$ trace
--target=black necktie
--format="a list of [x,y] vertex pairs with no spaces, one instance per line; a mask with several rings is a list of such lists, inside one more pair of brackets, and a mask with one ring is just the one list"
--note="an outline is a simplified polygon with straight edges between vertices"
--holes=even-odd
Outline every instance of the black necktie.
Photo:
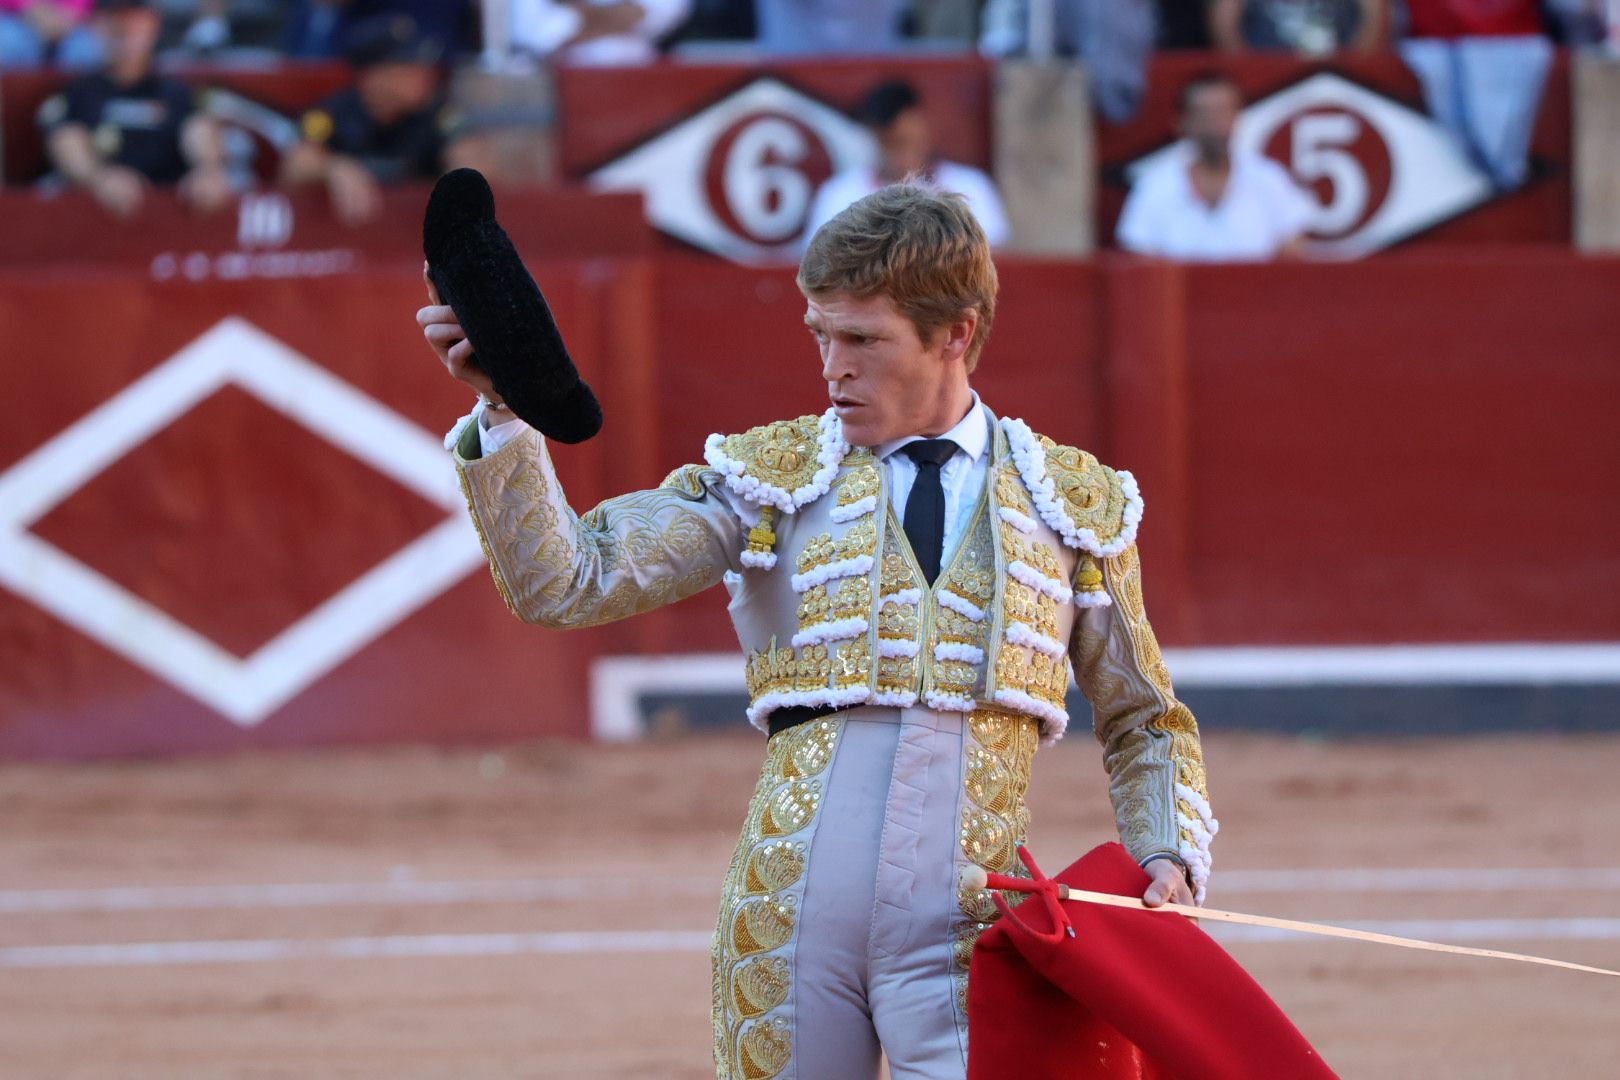
[[904,513],[903,526],[922,570],[930,586],[939,573],[942,555],[945,502],[941,479],[941,468],[958,449],[957,444],[949,439],[916,440],[900,449],[917,464],[917,475],[908,497]]

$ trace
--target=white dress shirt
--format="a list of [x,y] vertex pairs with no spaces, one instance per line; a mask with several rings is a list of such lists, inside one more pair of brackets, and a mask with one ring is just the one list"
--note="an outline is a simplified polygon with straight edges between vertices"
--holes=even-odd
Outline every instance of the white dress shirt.
[[[512,0],[509,26],[513,46],[545,59],[560,59],[567,64],[586,65],[625,65],[650,63],[658,58],[657,41],[684,21],[691,12],[692,0],[636,0],[642,13],[639,22],[626,33],[602,36],[582,43],[569,45],[583,27],[584,19],[576,4],[555,0]],[[584,0],[588,4],[607,5],[617,0]]]
[[[925,181],[935,190],[962,195],[992,247],[1000,247],[1010,238],[1010,227],[1003,204],[994,183],[988,175],[977,168],[949,161],[939,161],[931,169]],[[855,202],[885,186],[874,169],[858,168],[834,174],[816,190],[799,245],[804,247],[822,225]]]
[[1134,252],[1182,261],[1252,261],[1272,259],[1286,245],[1305,232],[1319,208],[1313,197],[1305,193],[1280,164],[1258,153],[1234,153],[1225,191],[1216,206],[1206,204],[1193,187],[1190,172],[1194,150],[1185,143],[1136,178],[1115,231],[1120,246]]
[[[958,449],[942,467],[940,478],[945,500],[945,517],[941,566],[947,565],[968,525],[987,477],[991,431],[988,415],[975,391],[968,411],[955,426],[938,437],[956,442]],[[905,505],[918,474],[918,465],[901,450],[905,445],[928,437],[917,434],[881,444],[873,451],[885,467],[890,498],[897,520],[903,522]],[[484,406],[478,405],[469,419],[478,425],[481,454],[493,455],[527,426],[523,420],[516,418],[485,428],[478,418]],[[720,490],[743,522],[751,526],[759,520],[759,509],[735,496],[727,487]],[[462,425],[458,424],[452,435],[459,434]]]
[[[962,420],[951,429],[938,437],[956,442],[958,449],[941,468],[940,478],[945,500],[944,531],[941,549],[941,569],[947,566],[968,526],[987,476],[990,429],[987,413],[974,392],[972,405]],[[910,436],[881,444],[874,451],[885,466],[891,502],[897,521],[903,522],[906,503],[918,474],[918,466],[901,448],[926,436]]]

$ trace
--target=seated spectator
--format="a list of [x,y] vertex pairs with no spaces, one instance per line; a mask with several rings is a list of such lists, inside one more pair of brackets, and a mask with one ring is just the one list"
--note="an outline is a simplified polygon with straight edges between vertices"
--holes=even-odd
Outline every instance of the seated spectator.
[[692,10],[691,0],[511,0],[511,40],[514,48],[538,57],[573,64],[611,65],[648,63],[658,56],[658,41],[681,25]]
[[1288,50],[1309,55],[1321,55],[1345,48],[1375,49],[1382,41],[1385,0],[1211,0],[1208,6],[1209,32],[1214,46],[1227,51],[1262,50]]
[[912,178],[935,189],[963,195],[993,247],[1005,244],[1010,231],[1006,215],[993,181],[983,171],[935,156],[931,130],[916,90],[907,82],[896,80],[881,84],[869,92],[858,109],[857,117],[873,134],[880,150],[877,168],[858,168],[833,175],[818,189],[811,205],[802,241],[805,245],[819,227],[854,202],[884,186]]
[[1243,103],[1239,89],[1228,76],[1210,73],[1197,76],[1182,87],[1180,125],[1183,141],[1168,158],[1139,174],[1126,201],[1115,235],[1120,246],[1135,252],[1184,261],[1255,261],[1301,254],[1304,233],[1318,205],[1277,162],[1257,153],[1233,153],[1230,140]]
[[103,208],[118,217],[128,218],[140,210],[148,184],[175,185],[181,198],[196,210],[211,211],[224,205],[233,195],[226,167],[224,143],[218,125],[197,110],[194,91],[182,83],[155,75],[151,66],[162,18],[146,0],[99,0],[94,23],[107,48],[104,68],[74,80],[43,104],[38,113],[49,157],[59,179],[88,191]]
[[50,61],[63,68],[85,69],[99,66],[104,55],[100,39],[89,24],[92,0],[0,0],[0,69],[46,65]]
[[908,0],[754,0],[758,35],[757,43],[761,51],[777,55],[884,54],[894,52],[901,44],[902,20],[909,6]]
[[283,47],[289,55],[305,58],[336,58],[344,55],[351,35],[357,27],[362,30],[379,16],[403,15],[411,17],[420,35],[443,43],[447,59],[458,55],[468,44],[473,5],[471,0],[292,0],[288,3],[283,30]]
[[1544,34],[1539,0],[1406,0],[1410,23],[1408,40],[1399,43],[1400,54],[1422,83],[1428,109],[1500,191],[1521,187],[1528,173],[1529,148],[1540,100],[1553,57],[1553,47]]
[[[1138,111],[1146,86],[1146,66],[1155,45],[1156,9],[1151,0],[1052,0],[1051,40],[1046,45],[1056,54],[1081,60],[1095,108],[1107,120],[1119,124],[1129,120]],[[979,50],[989,57],[1041,54],[1042,44],[1030,40],[1031,19],[1030,0],[988,0],[984,8]]]
[[1606,0],[1544,0],[1544,6],[1555,42],[1571,48],[1582,48],[1601,45],[1609,40],[1612,31],[1620,31],[1620,4],[1613,4]]
[[442,96],[441,41],[421,35],[409,16],[384,16],[356,27],[348,57],[356,70],[355,84],[327,98],[301,118],[302,140],[282,161],[281,180],[287,186],[321,184],[326,188],[338,219],[351,226],[373,219],[381,208],[380,185],[413,180],[432,180],[453,166],[459,123]]
[[1200,50],[1210,48],[1212,43],[1209,31],[1209,14],[1210,0],[1156,0],[1157,27],[1156,40],[1158,48],[1165,50]]

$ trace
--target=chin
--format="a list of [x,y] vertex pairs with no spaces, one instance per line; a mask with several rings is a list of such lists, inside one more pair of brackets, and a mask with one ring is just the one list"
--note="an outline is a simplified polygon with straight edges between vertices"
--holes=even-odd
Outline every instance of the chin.
[[843,433],[845,441],[854,446],[875,446],[889,438],[869,423],[845,420],[843,424]]

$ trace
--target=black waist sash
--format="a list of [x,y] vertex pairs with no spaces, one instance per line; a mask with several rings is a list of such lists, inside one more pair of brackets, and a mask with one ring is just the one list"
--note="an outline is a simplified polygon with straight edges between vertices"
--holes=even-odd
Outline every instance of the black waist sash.
[[860,705],[826,706],[811,706],[799,705],[785,707],[775,710],[768,716],[768,733],[773,736],[781,732],[822,717],[855,708]]

